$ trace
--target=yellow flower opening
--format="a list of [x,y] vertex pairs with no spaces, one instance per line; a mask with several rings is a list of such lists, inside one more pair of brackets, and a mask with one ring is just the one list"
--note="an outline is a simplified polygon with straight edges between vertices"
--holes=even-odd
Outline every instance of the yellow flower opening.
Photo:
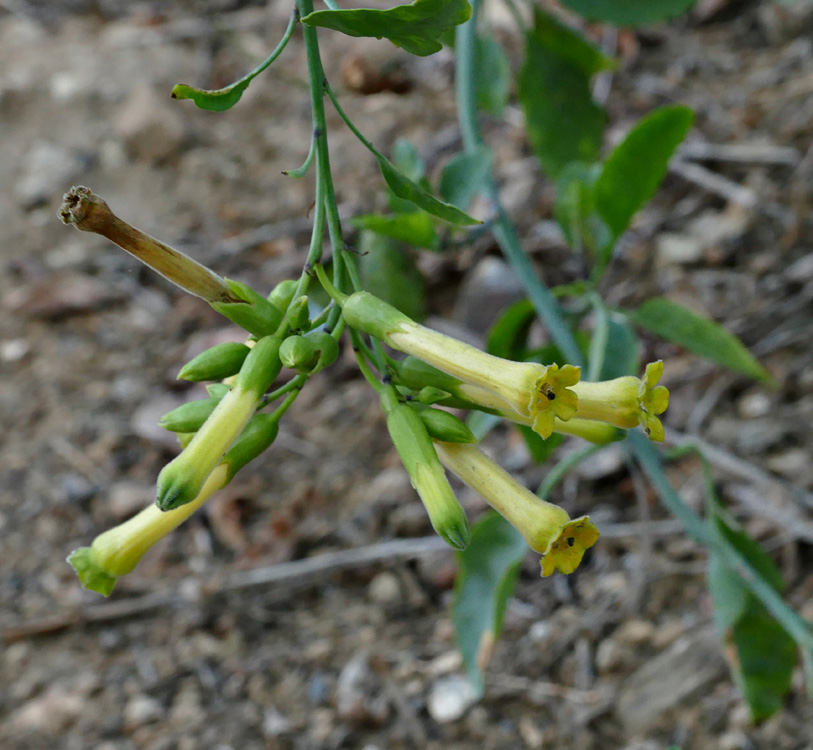
[[477,492],[498,512],[519,531],[531,548],[543,555],[541,563],[543,576],[549,576],[556,570],[570,574],[579,566],[586,550],[596,542],[600,534],[587,515],[571,520],[565,509],[541,499],[518,482],[474,445],[468,444],[436,442],[436,450],[443,464],[468,486]]
[[578,395],[578,408],[575,417],[602,421],[625,429],[629,429],[640,425],[653,441],[662,442],[664,438],[664,428],[657,416],[663,413],[668,406],[669,392],[665,387],[656,385],[662,376],[664,366],[662,361],[657,361],[647,365],[643,378],[628,376],[607,381],[593,382],[582,381],[573,386],[573,391]]

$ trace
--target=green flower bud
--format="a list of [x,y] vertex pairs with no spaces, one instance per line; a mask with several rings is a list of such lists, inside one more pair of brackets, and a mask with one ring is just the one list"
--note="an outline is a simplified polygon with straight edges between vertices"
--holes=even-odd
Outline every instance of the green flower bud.
[[317,330],[306,334],[305,338],[314,345],[318,354],[317,360],[310,372],[313,374],[333,364],[339,356],[339,345],[337,339],[324,331]]
[[287,338],[283,341],[280,347],[280,356],[283,366],[295,370],[299,373],[307,373],[315,364],[319,356],[316,346],[312,341],[301,335],[294,335]]
[[246,285],[226,278],[226,282],[233,293],[244,302],[214,302],[210,305],[220,313],[255,336],[260,337],[270,335],[276,331],[282,319],[282,314],[273,304]]
[[230,482],[236,473],[248,463],[260,455],[272,445],[278,434],[279,429],[278,418],[271,414],[260,413],[253,416],[234,444],[225,455],[222,462],[227,468],[226,483]]
[[245,344],[234,342],[227,342],[211,347],[191,360],[182,368],[177,377],[184,380],[196,382],[212,380],[221,380],[237,373],[250,350]]
[[430,406],[445,400],[449,398],[451,394],[448,392],[432,386],[424,386],[415,396],[415,401]]
[[292,330],[307,330],[310,322],[310,313],[308,303],[308,297],[304,295],[297,298],[291,302],[288,308],[288,321]]
[[261,399],[281,370],[279,355],[280,340],[273,335],[259,340],[246,358],[231,390],[220,402],[182,453],[165,466],[158,478],[157,506],[164,511],[175,509],[194,500],[207,478],[221,461],[226,452],[230,449],[253,415]]
[[197,432],[214,410],[220,400],[219,398],[208,398],[185,403],[162,416],[159,422],[160,426],[169,431],[180,433]]
[[425,407],[421,404],[411,404],[423,422],[431,438],[445,442],[462,443],[476,443],[477,441],[474,435],[465,423],[457,417],[449,412],[439,409]]
[[435,531],[454,549],[464,549],[469,542],[470,534],[466,517],[450,486],[431,439],[423,422],[414,409],[405,404],[399,404],[392,395],[386,392],[382,396],[382,407],[387,414],[387,426],[390,436],[414,487],[423,502]]
[[284,312],[290,304],[298,287],[298,282],[294,280],[284,280],[275,286],[268,296],[268,300],[278,309]]

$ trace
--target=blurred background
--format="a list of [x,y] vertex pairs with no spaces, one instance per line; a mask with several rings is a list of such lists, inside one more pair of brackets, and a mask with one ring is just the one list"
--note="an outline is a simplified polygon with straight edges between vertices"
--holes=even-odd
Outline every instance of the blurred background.
[[[390,560],[382,542],[429,535],[432,530],[388,439],[378,405],[348,356],[312,380],[285,419],[275,446],[121,580],[110,601],[82,590],[64,557],[153,500],[155,475],[177,451],[175,437],[156,426],[163,412],[202,394],[202,387],[174,379],[184,361],[217,342],[242,339],[240,331],[99,237],[63,226],[55,216],[63,192],[74,183],[89,185],[125,220],[262,292],[300,272],[308,245],[313,184],[280,174],[301,164],[310,146],[310,111],[300,35],[229,113],[204,112],[168,96],[175,82],[218,88],[237,78],[266,56],[286,27],[291,2],[68,0],[0,0],[0,295],[0,638],[0,744],[4,749],[451,748],[801,748],[813,745],[813,710],[803,695],[800,669],[785,709],[755,729],[730,679],[713,626],[704,579],[706,557],[627,467],[621,447],[585,463],[554,494],[571,511],[590,512],[604,534],[576,575],[539,581],[537,555],[528,556],[496,647],[483,700],[475,703],[466,685],[447,610],[456,567],[451,553],[430,544],[407,560]],[[702,0],[687,18],[635,32],[583,29],[621,61],[596,92],[611,112],[610,141],[656,105],[684,103],[696,110],[696,125],[656,200],[638,217],[604,286],[609,302],[629,306],[658,293],[714,317],[740,336],[781,384],[777,391],[715,368],[666,344],[646,340],[645,361],[663,357],[672,398],[665,425],[713,444],[720,496],[782,566],[790,602],[810,620],[812,609],[813,239],[813,4]],[[387,43],[322,32],[324,68],[352,119],[385,154],[403,137],[416,147],[433,175],[461,145],[454,105],[452,52],[415,58]],[[481,235],[453,250],[417,254],[429,324],[477,343],[505,306],[524,293],[490,237]],[[544,280],[550,285],[577,279],[583,270],[551,218],[553,195],[525,141],[521,111],[512,98],[502,120],[485,120],[505,204]],[[348,217],[383,208],[383,182],[372,158],[329,110],[331,155],[341,213]],[[502,424],[486,440],[489,452],[531,486],[545,476],[515,431]],[[523,42],[503,4],[488,2],[485,13],[516,67]],[[688,458],[670,465],[670,476],[688,503],[703,505],[699,464]],[[321,568],[275,567],[341,549],[349,554]],[[278,582],[242,587],[240,572],[257,569]],[[484,513],[483,501],[463,488],[459,494],[472,519]],[[379,559],[362,566],[352,552],[371,548]],[[649,536],[628,524],[659,521]]]

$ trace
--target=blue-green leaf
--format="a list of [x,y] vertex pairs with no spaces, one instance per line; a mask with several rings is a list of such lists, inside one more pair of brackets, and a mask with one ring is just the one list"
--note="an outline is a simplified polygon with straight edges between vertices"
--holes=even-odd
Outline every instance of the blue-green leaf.
[[507,359],[522,359],[529,330],[536,317],[535,309],[529,300],[525,299],[514,303],[505,309],[488,332],[487,341],[487,349],[488,353]]
[[511,70],[508,58],[501,45],[490,35],[482,34],[477,37],[475,44],[475,81],[477,106],[481,109],[496,117],[501,115],[508,101]]
[[630,319],[636,324],[707,359],[734,371],[771,384],[772,378],[747,349],[739,339],[716,322],[665,298],[652,298],[630,314]]
[[575,32],[538,10],[534,29],[527,35],[525,60],[519,78],[519,95],[525,114],[528,137],[544,170],[553,178],[558,177],[566,166],[573,161],[592,162],[597,158],[600,150],[606,118],[604,110],[592,100],[590,78],[602,56]]
[[438,239],[431,216],[422,210],[415,210],[411,212],[391,215],[371,214],[352,218],[350,222],[352,226],[362,229],[367,229],[384,236],[399,240],[413,246],[433,250],[437,249]]
[[591,21],[610,23],[619,26],[634,26],[655,23],[673,18],[685,12],[695,4],[696,0],[562,0],[563,4],[571,10]]
[[447,163],[442,172],[440,180],[439,193],[443,200],[463,210],[467,209],[476,196],[486,188],[491,172],[493,153],[490,149],[484,146],[477,146],[473,150],[457,154]]
[[[759,721],[768,718],[781,708],[784,697],[790,689],[792,674],[797,658],[796,642],[770,614],[762,603],[756,598],[738,572],[728,566],[712,549],[709,556],[708,583],[714,606],[715,625],[729,647],[727,653],[732,672],[755,720]],[[784,587],[781,574],[767,554],[743,531],[730,526],[719,513],[716,500],[710,502],[713,516],[711,521],[717,533],[752,565],[765,582],[781,593]]]
[[400,5],[387,10],[368,9],[334,10],[322,10],[313,12],[301,19],[304,24],[332,29],[356,37],[387,38],[394,44],[415,55],[422,56],[430,55],[442,49],[441,35],[446,31],[468,20],[471,14],[471,7],[466,0],[415,0],[410,4]]
[[666,174],[669,161],[687,134],[693,122],[693,113],[689,108],[681,106],[669,106],[656,110],[642,119],[608,157],[594,187],[595,207],[617,238],[627,229],[635,213],[651,199]]
[[420,321],[425,317],[425,283],[410,254],[404,251],[397,241],[370,231],[363,231],[359,240],[360,264],[360,273],[364,288],[368,291],[392,305],[411,318]]
[[520,564],[529,549],[521,535],[499,515],[494,513],[487,516],[472,529],[471,540],[467,548],[458,554],[459,569],[452,612],[452,619],[467,672],[476,693],[482,695],[484,684],[484,675],[494,643],[500,632],[507,601],[514,589]]

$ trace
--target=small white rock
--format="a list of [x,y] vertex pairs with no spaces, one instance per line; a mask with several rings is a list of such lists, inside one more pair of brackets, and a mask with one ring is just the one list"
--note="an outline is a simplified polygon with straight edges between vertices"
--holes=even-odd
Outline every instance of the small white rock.
[[428,700],[428,710],[432,718],[439,723],[448,723],[460,719],[465,713],[476,701],[476,697],[468,679],[460,675],[451,675],[437,680],[432,687]]
[[369,596],[372,601],[384,605],[391,604],[397,602],[401,597],[401,589],[400,584],[396,575],[389,571],[385,571],[375,576],[369,585]]

